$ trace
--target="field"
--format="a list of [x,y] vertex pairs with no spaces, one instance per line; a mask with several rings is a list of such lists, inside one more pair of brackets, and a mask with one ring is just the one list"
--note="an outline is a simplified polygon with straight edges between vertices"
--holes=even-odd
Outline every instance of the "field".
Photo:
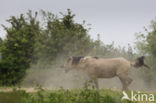
[[28,92],[25,88],[25,90],[14,88],[11,90],[5,91],[1,91],[0,94],[0,103],[156,103],[154,102],[134,102],[126,100],[121,100],[121,98],[123,95],[121,91],[114,90],[108,89],[100,89],[100,90],[84,88],[85,89],[78,89],[66,90],[61,88],[57,90],[47,90],[40,87]]

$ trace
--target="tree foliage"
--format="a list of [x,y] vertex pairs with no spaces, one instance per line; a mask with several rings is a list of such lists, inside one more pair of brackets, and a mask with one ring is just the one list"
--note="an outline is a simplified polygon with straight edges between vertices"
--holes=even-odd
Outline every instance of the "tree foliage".
[[155,78],[154,80],[156,71],[155,67],[156,68],[155,62],[156,62],[155,56],[156,58],[156,19],[155,19],[151,21],[150,28],[148,29],[145,28],[145,33],[138,33],[136,38],[137,38],[136,46],[138,50],[141,55],[146,55],[146,61],[149,66],[150,64],[151,70],[143,70],[146,72],[143,72],[143,76],[145,80],[149,83],[150,86],[150,84],[153,85],[150,83],[156,82]]
[[83,24],[75,23],[74,20],[75,15],[71,13],[70,9],[68,9],[67,14],[60,13],[62,14],[62,18],[58,18],[57,16],[49,12],[42,11],[42,13],[44,20],[45,28],[46,29],[42,30],[42,34],[38,39],[35,45],[35,53],[37,58],[39,58],[43,57],[44,59],[46,58],[50,60],[54,60],[58,55],[62,54],[67,56],[72,55],[83,55],[92,49],[94,45],[93,41],[90,38],[88,34],[88,29],[83,26],[86,24]]
[[6,39],[4,40],[3,41],[0,50],[2,58],[1,57],[0,66],[0,80],[1,78],[0,84],[3,85],[15,84],[20,81],[23,76],[24,76],[25,72],[26,69],[29,68],[29,65],[32,59],[32,55],[34,48],[35,37],[37,36],[40,29],[39,27],[39,23],[34,16],[33,18],[31,12],[30,12],[26,15],[28,16],[26,19],[22,13],[19,17],[12,16],[9,20],[6,21],[9,22],[11,25],[11,27],[9,27],[3,26],[5,30],[7,33]]
[[156,19],[154,20],[152,20],[150,25],[150,29],[149,30],[145,28],[145,32],[147,33],[138,33],[136,37],[137,39],[137,40],[136,44],[137,48],[140,52],[141,53],[149,55],[156,56]]
[[88,34],[88,29],[84,28],[84,24],[75,23],[74,19],[75,15],[71,13],[71,12],[68,8],[67,14],[62,14],[62,18],[59,18],[55,15],[49,12],[42,11],[41,14],[43,18],[43,22],[39,21],[38,16],[38,11],[33,14],[30,10],[26,15],[22,14],[18,17],[13,16],[9,19],[7,21],[12,26],[8,27],[3,25],[4,28],[7,34],[5,39],[4,40],[0,39],[0,50],[2,58],[1,57],[0,66],[0,84],[3,85],[17,84],[24,76],[27,68],[29,68],[31,63],[35,63],[42,58],[46,59],[46,60],[51,62],[54,61],[57,56],[62,53],[67,56],[70,55],[83,55],[92,49],[94,45],[93,41],[90,38]]

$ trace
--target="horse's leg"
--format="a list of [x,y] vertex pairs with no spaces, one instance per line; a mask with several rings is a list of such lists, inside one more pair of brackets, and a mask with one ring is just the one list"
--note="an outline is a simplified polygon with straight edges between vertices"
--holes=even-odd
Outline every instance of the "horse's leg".
[[99,89],[98,81],[97,77],[95,80],[94,78],[94,82],[97,89]]
[[91,86],[90,83],[94,82],[94,79],[90,76],[89,75],[87,79],[86,79],[84,84],[85,88],[89,88],[87,87]]
[[123,90],[127,90],[129,85],[131,84],[132,80],[129,76],[128,78],[128,76],[125,72],[124,74],[119,74],[118,76],[120,80],[121,81],[123,86]]
[[[86,82],[88,82],[88,86],[92,86],[92,88],[94,88],[99,89],[98,80],[99,79],[94,76],[90,76],[90,79]],[[89,83],[90,83],[90,84],[89,85]]]
[[84,87],[86,88],[87,87],[88,89],[89,83],[90,80],[86,79],[88,80],[85,80]]
[[119,78],[122,84],[122,90],[127,90],[127,85],[125,80],[120,77]]
[[126,78],[127,82],[127,86],[129,86],[133,80],[129,77],[127,76]]

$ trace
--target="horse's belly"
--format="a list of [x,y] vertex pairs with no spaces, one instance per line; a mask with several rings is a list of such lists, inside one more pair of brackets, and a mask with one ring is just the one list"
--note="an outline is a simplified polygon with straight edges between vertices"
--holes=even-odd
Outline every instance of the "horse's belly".
[[96,74],[96,76],[99,78],[111,78],[115,76],[116,76],[116,72],[112,70],[100,70],[98,71],[97,69]]
[[116,76],[116,69],[114,68],[105,68],[97,66],[97,67],[90,68],[86,69],[89,76],[91,76],[99,78],[111,78],[115,76]]
[[100,74],[102,75],[97,75],[98,78],[111,78],[117,75],[113,74]]

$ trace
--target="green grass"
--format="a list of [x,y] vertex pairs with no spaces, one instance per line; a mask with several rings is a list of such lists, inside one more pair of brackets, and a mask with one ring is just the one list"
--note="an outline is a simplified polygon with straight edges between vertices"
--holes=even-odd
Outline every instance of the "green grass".
[[121,91],[114,91],[107,89],[102,89],[98,90],[90,89],[84,88],[86,89],[80,89],[66,90],[62,89],[56,90],[45,90],[41,89],[37,92],[31,93],[27,93],[23,90],[15,90],[11,92],[0,92],[0,103],[138,103],[136,102],[126,101],[128,100],[121,101],[122,93]]

